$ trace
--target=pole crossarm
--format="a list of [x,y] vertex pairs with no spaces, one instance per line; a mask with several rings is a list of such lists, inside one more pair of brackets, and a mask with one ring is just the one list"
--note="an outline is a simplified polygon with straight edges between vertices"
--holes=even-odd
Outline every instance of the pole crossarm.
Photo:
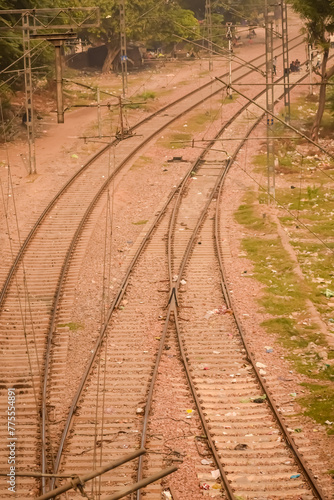
[[100,23],[100,11],[98,7],[79,7],[77,8],[61,8],[39,9],[27,9],[5,10],[0,10],[0,30],[22,30],[22,26],[21,22],[22,16],[26,16],[35,22],[29,23],[29,30],[33,31],[49,29],[72,29],[98,27]]
[[[312,144],[328,156],[334,160],[334,155],[321,146],[299,130],[292,126],[287,122],[282,119],[278,116],[271,112],[267,109],[259,104],[254,100],[250,98],[243,93],[238,90],[232,85],[232,90],[249,101],[255,105],[260,109],[268,114],[291,130],[298,134],[299,136],[304,138],[307,141]],[[215,79],[219,81],[228,89],[228,84],[216,76]]]

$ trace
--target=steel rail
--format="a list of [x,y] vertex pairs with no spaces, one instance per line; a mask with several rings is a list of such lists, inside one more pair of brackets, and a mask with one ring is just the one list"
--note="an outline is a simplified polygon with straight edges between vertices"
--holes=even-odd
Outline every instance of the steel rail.
[[[28,234],[20,248],[16,256],[2,288],[0,292],[0,308],[4,299],[7,288],[17,265],[22,258],[25,251],[30,241],[45,218],[50,211],[55,205],[59,199],[80,175],[81,175],[102,155],[111,147],[121,142],[117,139],[102,148],[85,163],[64,185],[54,197],[43,211]],[[185,99],[193,95],[211,85],[213,81],[209,81],[196,89],[166,105],[142,120],[129,129],[132,132],[142,125],[161,113]],[[255,61],[264,56],[262,55],[255,58],[250,61]],[[243,76],[243,78],[253,72],[250,71]],[[299,46],[302,42],[300,42],[291,48]],[[301,34],[292,39],[295,40],[301,36]],[[224,73],[221,77],[226,76],[228,73]],[[238,70],[242,66],[240,63]]]
[[[5,297],[8,286],[15,271],[15,268],[22,259],[24,252],[28,247],[29,243],[46,216],[61,196],[86,169],[113,145],[117,144],[120,141],[116,140],[104,147],[89,160],[63,187],[42,213],[22,245],[10,271],[0,295],[0,305]],[[42,413],[44,414],[43,420],[42,445],[45,451],[43,453],[43,470],[46,470],[47,457],[46,446],[46,422],[45,418],[46,412],[46,408],[45,397],[47,389],[47,377],[44,377],[43,392],[44,396]],[[61,287],[59,287],[56,296],[56,300],[53,309],[54,314],[52,319],[50,328],[51,336],[48,335],[45,373],[48,373],[50,358],[50,353],[53,329],[55,322],[55,316],[59,299],[61,295]],[[176,100],[172,104],[167,105],[135,125],[131,130],[135,130],[141,125],[160,113],[193,94],[210,85],[213,82],[208,82],[201,87]],[[77,242],[73,240],[70,246],[62,269],[60,282],[62,282],[66,275],[68,268],[68,264]],[[98,194],[95,198],[86,212],[84,218],[87,219],[93,208],[111,180],[111,177],[103,186]],[[170,120],[169,124],[218,92],[218,91],[205,98],[176,117]],[[74,239],[78,240],[79,235],[84,225],[83,221],[76,231]],[[152,139],[152,137],[168,125],[164,125],[161,129],[157,130],[146,142]],[[134,155],[138,148],[137,147],[122,165],[128,161],[130,157]],[[258,56],[255,60],[264,56]],[[245,78],[246,74],[239,78]],[[113,171],[113,176],[117,173]]]
[[[178,194],[178,198],[174,207],[169,229],[168,240],[168,264],[171,288],[174,290],[174,294],[170,293],[167,315],[161,339],[161,342],[155,364],[154,375],[151,380],[149,392],[149,397],[152,397],[154,386],[162,352],[170,320],[171,312],[173,312],[180,352],[186,373],[189,385],[191,389],[202,424],[207,436],[209,445],[213,454],[227,493],[230,499],[234,498],[232,490],[216,450],[203,412],[192,379],[180,337],[180,331],[178,322],[177,307],[177,298],[176,291],[179,286],[186,265],[191,253],[196,237],[214,197],[221,191],[224,180],[230,167],[247,139],[263,118],[264,112],[250,128],[225,168],[223,169],[221,174],[217,181],[197,223],[186,249],[180,267],[176,284],[172,288],[172,266],[171,262],[172,252],[172,234],[176,219],[176,213],[179,207],[183,189],[190,174],[188,174],[182,182],[182,186]],[[199,164],[227,127],[248,107],[247,103],[238,113],[231,118],[210,142],[197,159],[192,169],[195,171]],[[314,478],[304,464],[303,468],[304,474],[308,482],[314,487],[315,491],[320,488],[314,483]],[[222,282],[222,290],[226,303],[230,305],[229,295],[223,281]],[[141,480],[143,463],[142,457],[139,458],[137,479]],[[147,405],[144,417],[148,421],[150,405]],[[146,436],[142,433],[141,446],[145,446]],[[139,489],[137,492],[137,500],[141,499],[141,493]],[[258,378],[260,376],[254,362],[252,364],[255,368]],[[256,98],[260,97],[266,90],[262,90]],[[144,428],[146,432],[148,423],[146,421]],[[272,406],[273,413],[277,412],[274,406]],[[299,464],[298,451],[296,455]],[[307,75],[300,79],[301,82]],[[292,85],[296,86],[298,82]],[[282,96],[275,101],[277,102]],[[218,206],[217,200],[216,211]]]
[[[171,260],[172,252],[172,237],[178,209],[180,204],[183,190],[189,178],[192,171],[196,171],[205,156],[210,150],[220,136],[249,105],[247,102],[221,129],[201,153],[193,165],[190,172],[186,175],[181,184],[170,221],[168,236],[167,250],[168,256],[168,265],[170,284],[170,292],[167,316],[161,338],[159,350],[155,363],[154,373],[152,377],[150,385],[148,402],[145,411],[143,432],[140,446],[144,446],[146,442],[146,433],[152,396],[161,357],[163,346],[166,336],[170,319],[171,311],[173,311],[176,325],[177,323],[177,290],[197,233],[202,223],[213,198],[219,188],[219,186],[225,176],[227,170],[224,169],[213,190],[210,198],[206,204],[190,239],[181,264],[177,280],[173,287],[172,280],[172,264]],[[234,498],[227,479],[215,449],[214,444],[205,421],[205,417],[198,402],[198,398],[193,386],[191,386],[192,393],[197,405],[202,424],[206,432],[217,466],[219,469],[227,492],[231,499]],[[191,377],[187,367],[186,359],[178,336],[180,351],[190,385],[191,385]],[[142,476],[143,457],[139,457],[137,480],[140,480]],[[244,139],[237,152],[242,146],[247,138],[256,127],[262,118],[262,115],[257,122],[251,127]],[[266,92],[264,88],[254,99],[258,98]],[[137,500],[141,499],[141,491],[137,490]]]
[[[166,124],[157,129],[130,153],[119,165],[112,173],[99,190],[90,204],[81,220],[66,254],[60,276],[57,290],[52,308],[52,314],[47,339],[42,397],[41,425],[42,429],[41,433],[42,449],[41,457],[42,465],[42,472],[45,473],[47,469],[48,454],[47,449],[47,410],[46,399],[48,387],[49,370],[51,359],[51,354],[52,340],[60,298],[61,298],[62,286],[67,275],[72,255],[78,242],[83,229],[94,207],[114,177],[129,160],[146,144],[150,141],[165,128],[179,118],[204,102],[220,91],[220,88],[217,91],[202,99],[183,112],[173,118]],[[114,144],[120,141],[114,141],[113,143],[102,148],[93,158],[89,160],[89,166],[108,149]],[[171,107],[171,105],[167,105],[134,126],[132,131],[154,116]],[[173,101],[172,106],[200,90],[196,89],[185,96]],[[64,187],[61,194],[71,185],[71,179]],[[237,80],[245,78],[251,71],[241,76]],[[199,88],[202,89],[212,84],[212,81]],[[76,177],[83,172],[83,167],[77,172]],[[191,170],[186,177],[189,178]],[[54,479],[50,482],[54,485]],[[58,466],[56,461],[56,471]],[[253,59],[256,60],[263,56]],[[45,212],[44,218],[48,212]],[[1,303],[1,295],[0,297],[0,305]]]
[[[226,168],[222,172],[220,177],[207,202],[199,219],[187,246],[180,268],[183,271],[179,273],[177,285],[178,286],[183,272],[188,261],[199,229],[206,216],[209,207],[214,197],[218,194],[216,204],[215,227],[214,241],[222,278],[222,292],[229,308],[233,305],[233,300],[226,286],[226,272],[222,260],[222,252],[220,243],[219,216],[219,203],[225,178],[237,156],[248,137],[261,121],[265,113],[262,113],[250,129],[234,153]],[[260,386],[267,397],[271,409],[281,430],[284,439],[288,447],[293,453],[296,461],[302,470],[304,477],[312,489],[317,498],[324,500],[325,498],[322,491],[310,469],[307,466],[296,445],[291,437],[283,420],[279,414],[276,407],[267,385],[262,378],[256,365],[256,361],[250,351],[248,347],[240,320],[232,308],[234,318],[247,354],[247,358],[254,370]],[[203,427],[209,432],[201,406],[193,383],[188,364],[181,340],[177,307],[175,307],[174,312],[175,325],[176,329],[180,352],[188,380],[199,414]],[[228,481],[226,475],[221,473],[220,461],[218,456],[219,463],[217,463],[225,486]],[[209,442],[211,450],[215,453],[215,447],[211,445],[211,438]],[[300,80],[302,81],[308,75],[304,75]],[[215,459],[217,455],[213,452]],[[297,81],[294,86],[298,84]]]
[[[142,251],[161,218],[164,214],[168,206],[174,197],[176,192],[180,190],[190,176],[191,173],[204,156],[202,152],[196,162],[196,166],[192,165],[185,177],[174,190],[165,204],[159,215],[152,225],[149,231],[142,242],[131,262],[128,270],[125,276],[117,294],[109,310],[105,323],[102,328],[99,336],[93,349],[93,352],[89,360],[85,371],[78,387],[78,389],[73,399],[62,435],[55,462],[54,467],[54,473],[57,473],[59,468],[63,449],[65,441],[70,429],[78,401],[80,397],[98,351],[101,345],[112,314],[114,310],[120,302],[126,290],[130,275]],[[234,118],[240,114],[249,105],[247,102],[237,113]],[[148,417],[148,415],[144,417],[144,429],[148,428],[145,421]],[[233,121],[233,117],[223,128],[224,129]],[[55,481],[54,478],[51,482],[51,487],[53,487]],[[105,186],[110,182],[108,178],[105,183]],[[53,310],[57,310],[55,306]]]
[[[226,285],[227,281],[226,271],[222,255],[220,232],[220,213],[219,206],[224,184],[224,177],[218,191],[215,218],[215,245],[222,281],[222,290],[226,303],[231,310],[245,350],[247,354],[247,358],[254,370],[258,382],[264,393],[277,422],[282,432],[285,441],[287,445],[293,453],[296,460],[303,472],[304,476],[311,487],[315,496],[321,500],[325,500],[324,494],[312,472],[308,467],[303,457],[293,439],[290,435],[288,429],[278,411],[270,390],[267,384],[261,376],[257,367],[255,358],[251,352],[247,342],[243,327],[238,314],[233,306],[234,302],[232,297]],[[226,175],[231,167],[245,141],[243,141],[239,146],[233,156],[229,165]],[[265,111],[257,121],[254,127],[254,129],[265,115]],[[299,81],[303,80],[309,75],[304,75]],[[291,86],[296,86],[297,82]],[[279,99],[284,95],[282,94]]]
[[[42,428],[41,434],[42,448],[42,472],[45,473],[47,469],[47,409],[46,400],[48,384],[48,376],[50,364],[53,332],[56,321],[58,306],[61,297],[62,287],[68,271],[72,255],[78,242],[83,229],[94,207],[115,176],[122,168],[140,149],[154,138],[158,134],[173,122],[197,107],[220,91],[220,89],[198,101],[181,113],[180,113],[156,130],[135,148],[131,152],[118,166],[111,174],[98,191],[88,207],[79,224],[66,254],[60,275],[57,289],[52,307],[52,313],[47,339],[46,353],[45,357],[42,399],[41,424]],[[95,156],[90,161],[94,161],[111,146],[107,145]],[[184,97],[179,99],[173,103],[181,101],[190,96],[188,94]],[[239,80],[246,77],[248,73],[245,75],[240,76]],[[167,105],[162,109],[166,109],[171,106]],[[209,82],[206,86],[213,82]],[[161,113],[161,109],[157,113]],[[188,177],[191,175],[189,171]]]

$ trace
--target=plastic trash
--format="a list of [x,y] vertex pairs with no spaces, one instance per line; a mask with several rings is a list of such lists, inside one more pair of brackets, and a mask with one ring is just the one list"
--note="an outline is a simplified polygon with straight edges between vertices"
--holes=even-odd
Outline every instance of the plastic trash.
[[181,285],[185,285],[187,283],[183,278],[180,282]]
[[290,478],[291,479],[299,478],[300,476],[300,474],[293,474],[295,475],[291,475]]
[[164,498],[164,499],[168,500],[172,500],[172,496],[169,490],[165,490],[164,492],[163,490]]
[[202,459],[201,462],[201,464],[206,465],[210,465],[212,462],[212,460]]
[[248,445],[247,444],[239,443],[240,444],[236,445],[234,449],[237,450],[244,450],[248,448]]
[[231,309],[229,309],[222,305],[217,308],[206,312],[205,316],[204,317],[205,319],[209,319],[211,316],[216,315],[232,314],[232,313]]
[[219,490],[221,489],[221,485],[219,483],[215,483],[210,487],[213,489]]
[[325,424],[330,425],[332,425],[334,423],[328,420],[327,421],[326,419]]
[[204,490],[208,490],[210,489],[210,485],[206,483],[203,483],[200,487],[200,489]]
[[330,290],[331,289],[326,289],[325,292],[321,292],[327,297],[325,298],[330,298],[334,297],[334,291]]
[[212,476],[215,480],[219,478],[217,477],[220,477],[220,472],[218,468],[217,470],[211,471],[211,474]]
[[73,158],[77,159],[78,157],[78,155],[77,154],[73,154],[72,153],[71,158]]

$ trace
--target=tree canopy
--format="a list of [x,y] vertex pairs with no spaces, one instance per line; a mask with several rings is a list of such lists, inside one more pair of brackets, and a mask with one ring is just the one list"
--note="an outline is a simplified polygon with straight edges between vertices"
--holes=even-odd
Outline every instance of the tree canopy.
[[311,133],[312,140],[317,140],[320,126],[325,107],[326,97],[326,86],[329,80],[334,74],[334,65],[328,67],[328,62],[330,43],[329,37],[334,31],[334,0],[290,0],[290,2],[296,12],[298,12],[304,21],[309,42],[321,52],[322,58],[320,69],[315,69],[314,72],[320,76],[321,82],[319,96],[319,103],[318,108],[312,128]]
[[[189,38],[189,35],[196,38],[198,33],[198,22],[195,17],[193,11],[182,8],[178,2],[171,0],[125,0],[126,24],[126,35],[128,41],[141,41],[150,44],[155,41],[162,43],[167,43],[176,40],[175,35]],[[106,44],[108,51],[108,55],[103,69],[108,70],[119,51],[120,38],[119,7],[119,2],[116,0],[72,0],[71,6],[96,6],[100,8],[101,18],[101,23],[100,27],[95,29],[85,30],[81,35],[93,43],[98,41]],[[58,0],[57,5],[69,7],[68,0]]]

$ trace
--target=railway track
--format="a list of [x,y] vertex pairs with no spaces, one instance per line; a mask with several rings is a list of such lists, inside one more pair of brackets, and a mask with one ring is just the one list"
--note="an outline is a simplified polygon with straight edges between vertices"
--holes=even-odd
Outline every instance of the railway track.
[[[193,215],[201,212],[203,220],[208,210],[212,210],[209,205],[218,203],[214,197],[219,181],[222,175],[221,168],[217,167],[216,152],[214,159],[206,158],[205,162],[202,157],[196,170],[196,180],[188,175],[183,181],[183,185],[179,191],[186,187],[187,197],[175,202],[174,222],[170,224],[171,236],[173,233],[173,245],[169,236],[169,254],[174,256],[169,266],[169,278],[171,283],[170,298],[170,306],[167,313],[166,323],[160,342],[160,351],[157,359],[148,366],[155,366],[149,393],[152,397],[154,386],[154,378],[159,368],[159,357],[162,353],[164,348],[166,335],[171,336],[170,325],[171,319],[174,318],[178,333],[182,332],[181,347],[188,349],[185,358],[189,359],[191,371],[196,372],[194,392],[194,396],[202,400],[199,410],[201,406],[208,412],[213,421],[212,426],[217,430],[218,438],[212,440],[211,449],[217,448],[218,455],[222,456],[221,461],[217,456],[217,464],[221,469],[221,475],[225,475],[225,469],[220,465],[226,455],[226,444],[228,432],[221,430],[221,414],[211,415],[211,412],[218,411],[212,401],[218,398],[218,407],[221,395],[218,390],[207,389],[206,385],[220,386],[226,370],[221,368],[222,362],[226,363],[226,358],[218,356],[223,352],[228,352],[227,359],[234,360],[227,365],[230,370],[232,365],[236,372],[234,377],[229,377],[225,397],[229,399],[226,407],[220,405],[220,411],[224,411],[230,425],[224,426],[233,430],[229,431],[235,442],[233,450],[227,445],[230,455],[228,462],[229,467],[226,471],[232,479],[231,493],[229,498],[233,498],[232,487],[238,494],[249,495],[252,499],[266,492],[274,496],[284,495],[284,498],[296,498],[296,495],[307,494],[310,498],[314,498],[310,492],[307,480],[308,475],[312,478],[305,467],[306,478],[299,472],[301,464],[292,456],[290,447],[285,445],[282,435],[282,429],[276,425],[270,410],[265,402],[254,407],[252,400],[246,401],[240,401],[245,390],[254,394],[254,398],[263,401],[263,395],[254,374],[247,355],[237,336],[238,332],[236,325],[230,314],[224,315],[220,282],[217,278],[217,265],[212,264],[216,257],[216,251],[213,238],[209,236],[208,225],[213,224],[208,216],[204,221]],[[68,472],[74,464],[73,456],[82,455],[82,447],[80,443],[89,436],[92,442],[96,442],[92,429],[96,427],[96,419],[89,413],[89,409],[93,407],[93,399],[96,395],[97,379],[99,375],[99,365],[95,365],[91,381],[86,388],[86,393],[79,404],[79,416],[74,418],[73,436],[68,439],[68,452],[70,459],[63,462],[63,471]],[[115,411],[114,418],[119,421],[122,417],[124,422],[130,422],[134,415],[141,415],[144,411],[142,407],[142,394],[138,395],[134,387],[125,391],[133,403],[128,414],[120,416],[117,412],[121,407],[124,412],[123,398],[118,399],[118,392],[113,392],[113,381],[100,387],[100,393],[105,394],[109,402],[102,405],[102,410]],[[136,269],[129,283],[130,293],[126,293],[126,307],[128,314],[116,312],[116,317],[118,321],[119,314],[123,315],[122,327],[124,332],[136,332],[135,324],[137,320],[139,291],[143,285],[143,281],[135,277]],[[185,297],[190,296],[190,301],[183,304],[187,311],[181,315],[186,315],[189,308],[193,308],[200,313],[191,319],[191,327],[179,320],[175,301],[176,295],[171,295],[171,290],[176,290],[181,282],[182,274],[186,267],[184,285],[188,284],[188,278],[193,284],[192,293],[182,293],[183,301]],[[203,347],[208,345],[209,335],[205,336],[203,332],[203,318],[207,328],[207,307],[217,308],[219,302],[217,318],[224,318],[225,325],[219,324],[217,329],[210,333],[210,342],[220,346],[213,353],[209,352],[206,360],[198,364],[197,358],[203,358]],[[115,336],[111,332],[112,341],[124,366],[124,370],[117,379],[123,384],[120,388],[120,394],[124,394],[127,380],[126,374],[131,372],[130,365],[132,361],[132,356],[136,351],[128,358],[129,343],[125,343],[120,350],[116,340],[122,338],[119,334]],[[135,470],[128,467],[123,475],[115,475],[101,480],[98,491],[93,488],[90,493],[99,496],[101,491],[107,491],[109,485],[114,491],[120,488],[128,481],[130,482]],[[126,446],[134,447],[139,445],[139,437],[142,423],[137,420],[137,427],[129,426],[129,432],[124,430]],[[196,250],[200,249],[198,257],[188,265],[184,256],[186,248],[190,249],[192,240],[196,237],[200,227],[200,246],[195,245]],[[161,245],[165,228],[161,234],[160,225],[155,235],[150,237],[148,248],[157,249],[157,255],[162,258],[164,244]],[[103,447],[103,458],[117,456],[121,451],[122,440],[116,441]],[[238,412],[231,410],[232,404],[244,404],[244,414],[231,425],[231,417],[236,416]],[[83,471],[92,460],[93,445],[88,450],[82,464]],[[203,296],[212,298],[212,302],[205,305],[205,309],[195,302],[194,297],[200,297],[203,301]],[[145,339],[149,337],[148,332],[155,334],[160,331],[142,325],[142,333]],[[145,464],[150,473],[154,472],[157,467],[161,466],[161,461],[156,459],[154,464]],[[206,275],[211,276],[206,281],[206,290],[201,289],[197,282]],[[254,467],[247,468],[245,463],[240,464],[240,455],[246,457],[246,461],[253,460]],[[203,258],[203,251],[208,260],[209,274],[207,268],[200,271]],[[156,270],[153,274],[158,282],[165,280],[160,274],[162,266],[159,259],[160,273]],[[201,473],[203,477],[203,483],[210,482],[210,470]],[[81,425],[81,416],[86,423],[90,416],[91,431]],[[196,270],[194,277],[189,278],[187,274],[193,262]],[[145,419],[147,423],[150,411],[150,401],[146,401]],[[157,498],[157,491],[149,487],[147,497]],[[148,450],[156,451],[157,442],[149,442]],[[251,484],[242,484],[245,476],[252,477]],[[108,352],[115,363],[120,362],[107,350],[103,362],[108,356]],[[245,431],[245,421],[253,432],[247,435]],[[98,432],[110,436],[110,432],[106,427]],[[146,445],[146,437],[144,432],[141,439],[141,445]],[[245,450],[249,448],[256,450],[247,457]],[[290,477],[294,475],[298,476],[291,487]],[[157,314],[163,312],[163,301],[161,301]],[[234,127],[240,128],[240,123],[230,120]],[[257,448],[250,444],[251,438],[257,442]],[[224,344],[225,337],[222,338],[222,330],[226,334],[228,342]],[[229,384],[245,384],[247,389]],[[252,418],[246,418],[250,411],[250,406],[253,410]],[[208,371],[208,377],[203,378],[202,370]],[[235,387],[241,392],[235,397],[231,396],[235,393]],[[137,289],[133,295],[132,280]],[[111,323],[110,329],[117,331],[116,327]],[[201,197],[198,197],[198,189],[201,189]],[[265,450],[261,455],[257,449]],[[112,405],[112,401],[117,402],[116,407]],[[243,120],[241,112],[238,120]],[[167,215],[163,210],[164,221]],[[165,273],[167,272],[166,263],[164,263]],[[137,361],[136,369],[141,368]],[[98,419],[102,426],[103,418]],[[136,394],[133,401],[131,393]],[[262,425],[265,417],[267,424]],[[203,415],[203,423],[207,420]],[[247,442],[241,443],[240,438]],[[257,462],[253,457],[259,457]],[[273,482],[273,473],[276,482]],[[213,282],[208,285],[208,280]],[[145,258],[149,258],[145,252]],[[182,302],[179,308],[182,310]],[[133,438],[133,434],[139,434]],[[101,438],[98,442],[103,443]],[[148,375],[146,382],[150,379]],[[189,351],[193,356],[192,360]]]
[[[29,252],[22,258],[21,254],[17,260],[17,264],[21,264],[20,268],[11,274],[7,281],[9,288],[4,287],[2,297],[2,334],[5,341],[4,351],[8,359],[16,360],[6,366],[3,375],[3,389],[14,385],[21,398],[25,401],[20,409],[18,421],[23,418],[26,424],[22,427],[24,433],[34,436],[39,434],[39,420],[32,416],[37,413],[40,403],[41,383],[44,366],[45,332],[49,329],[51,334],[55,332],[56,316],[52,317],[50,329],[50,311],[56,310],[53,300],[59,279],[59,273],[58,269],[62,269],[64,278],[68,277],[67,286],[71,286],[71,282],[79,272],[79,264],[74,264],[69,275],[65,258],[69,261],[78,242],[72,238],[73,233],[78,236],[80,232],[79,227],[83,213],[89,215],[86,194],[91,193],[91,187],[94,186],[94,192],[102,193],[105,189],[108,181],[102,181],[98,178],[106,174],[105,161],[101,155],[94,164],[94,173],[86,171],[79,183],[75,183],[75,190],[79,194],[78,198],[73,199],[73,192],[69,189],[70,185],[64,191],[63,202],[67,212],[54,204],[52,213],[49,208],[39,221],[40,226],[43,220],[43,233],[34,241],[28,240],[24,248]],[[56,353],[55,360],[60,359],[59,363],[53,361],[53,375],[58,371],[62,371],[62,361],[66,348],[66,337],[66,332],[60,330],[58,337],[49,338],[49,347],[53,342],[56,346]],[[34,452],[27,447],[19,450],[23,458],[21,467],[26,470],[29,464],[34,463]],[[156,123],[148,125],[143,134],[147,137],[166,125],[160,124],[164,121],[159,117]],[[101,368],[99,374],[94,372],[91,379],[92,387],[96,393],[96,388],[107,375]],[[8,367],[14,365],[19,358],[22,364],[21,372],[16,370],[14,381],[8,379]],[[125,154],[121,143],[116,154],[116,165],[121,166],[124,161]],[[20,483],[24,491],[31,493],[32,483],[30,479],[21,479]],[[142,418],[138,412],[135,421],[129,422],[129,429],[140,432],[133,424]],[[96,445],[91,452],[95,457],[95,462],[102,448]],[[104,491],[108,484],[96,482],[94,488]],[[99,202],[99,197],[90,200],[90,212]],[[55,253],[49,254],[49,241],[55,242]],[[134,137],[132,146],[134,151],[139,145],[138,137]],[[136,405],[129,395],[129,401],[130,413]],[[93,420],[94,415],[90,413],[86,413],[83,419]],[[56,391],[61,399],[61,377]],[[29,353],[29,363],[24,365],[23,361],[26,356],[26,349]],[[46,442],[46,435],[49,423],[45,422],[44,427],[44,439]],[[38,444],[32,436],[31,443],[34,449]],[[14,337],[20,324],[22,329],[19,336]],[[92,400],[87,399],[87,408],[91,409]],[[58,292],[59,298],[66,299],[66,294]],[[158,293],[156,301],[161,302],[162,295]],[[101,437],[109,430],[100,429]],[[40,274],[32,274],[32,269],[38,269]],[[46,398],[44,408],[44,414],[50,414],[46,409]],[[78,435],[87,437],[83,429]],[[113,456],[113,448],[109,445],[109,452]],[[115,302],[115,306],[119,305],[120,295]],[[142,380],[147,383],[150,373]],[[78,263],[81,257],[80,252],[76,256]],[[82,205],[76,201],[80,199],[84,200]],[[78,451],[79,443],[73,445]],[[27,296],[29,296],[29,307],[27,307]],[[180,115],[182,116],[186,109],[182,109]],[[135,310],[144,306],[136,305]],[[201,99],[207,99],[207,95],[203,95]],[[72,217],[75,207],[76,217]],[[96,431],[94,441],[98,441]],[[96,213],[90,222],[97,218]],[[161,264],[158,271],[163,272]],[[57,217],[59,211],[62,217]],[[83,408],[80,403],[80,413]],[[110,420],[115,421],[115,415]],[[40,275],[44,267],[45,272]],[[86,456],[82,463],[86,463]],[[125,474],[128,478],[129,470]],[[69,214],[72,218],[69,223]],[[133,446],[138,443],[136,439]],[[82,429],[88,428],[83,425]],[[13,353],[11,359],[11,348]],[[119,447],[118,452],[123,448]],[[54,272],[49,271],[54,268]],[[146,329],[151,327],[146,325]],[[8,347],[9,342],[12,347]]]

